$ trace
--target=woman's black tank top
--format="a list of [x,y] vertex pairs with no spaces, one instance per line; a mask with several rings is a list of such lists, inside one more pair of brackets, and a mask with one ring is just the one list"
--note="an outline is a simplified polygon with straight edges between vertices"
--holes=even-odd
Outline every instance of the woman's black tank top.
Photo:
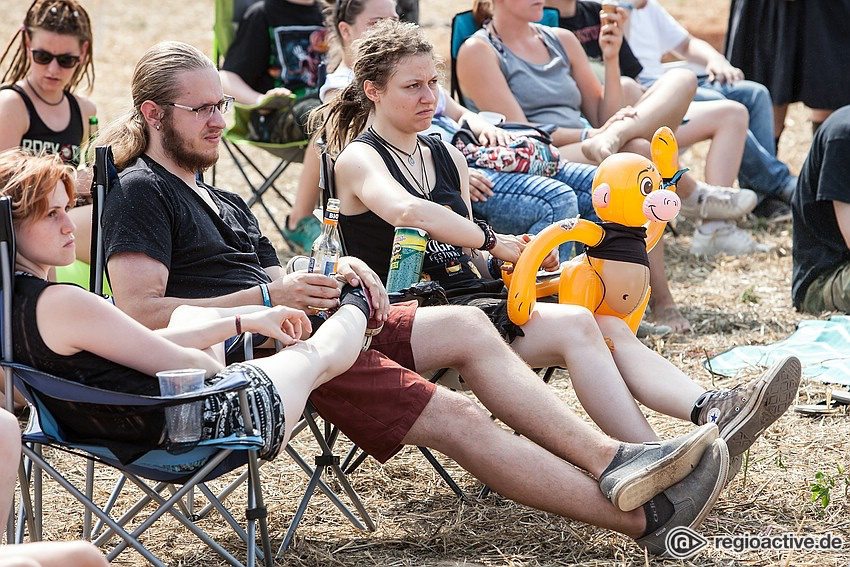
[[[340,214],[340,227],[348,254],[364,260],[380,277],[386,283],[391,255],[395,228],[370,210],[357,215],[350,216]],[[428,239],[423,266],[423,279],[438,282],[447,290],[466,286],[479,280],[480,275],[471,263],[471,258],[459,247]],[[435,165],[436,179],[430,194],[431,200],[452,210],[461,216],[468,217],[469,213],[460,191],[460,181],[457,169],[446,147],[439,138],[419,135],[419,140],[429,148]],[[390,152],[373,133],[366,131],[353,141],[370,145],[378,152],[392,177],[397,181],[411,194],[421,198],[426,198],[414,188],[399,168]]]
[[84,131],[81,111],[75,96],[65,91],[64,96],[68,99],[71,116],[68,126],[60,131],[51,130],[39,116],[31,99],[19,85],[11,85],[1,88],[14,90],[24,100],[29,116],[29,128],[24,134],[20,142],[21,148],[29,152],[38,153],[59,154],[64,161],[74,166],[80,165],[80,146],[83,140]]

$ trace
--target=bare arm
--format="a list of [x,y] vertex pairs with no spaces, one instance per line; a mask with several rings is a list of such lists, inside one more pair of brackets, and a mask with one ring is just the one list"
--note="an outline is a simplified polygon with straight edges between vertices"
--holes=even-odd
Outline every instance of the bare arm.
[[850,203],[847,203],[839,201],[832,201],[840,231],[844,239],[846,245],[850,250]]
[[[176,368],[204,368],[209,376],[220,370],[221,364],[204,352],[175,344],[151,331],[107,302],[92,294],[71,286],[54,286],[45,290],[39,298],[36,310],[38,328],[46,345],[56,353],[68,356],[84,350],[152,376],[158,371]],[[80,329],[96,329],[100,332],[80,332]]]
[[231,71],[221,70],[219,72],[221,79],[223,91],[228,94],[234,97],[237,102],[248,105],[254,105],[259,103],[267,96],[277,94],[286,96],[292,93],[284,87],[269,90],[267,93],[260,93],[249,86],[238,74]]
[[254,287],[227,295],[213,298],[193,299],[166,297],[165,292],[168,279],[168,269],[160,262],[142,253],[118,253],[109,258],[108,269],[116,306],[133,318],[148,327],[153,329],[166,327],[175,308],[181,305],[191,305],[203,307],[235,307],[245,305],[262,305],[262,297],[259,287]]
[[688,61],[704,65],[708,74],[708,81],[733,84],[744,79],[743,71],[731,64],[725,57],[706,42],[690,35],[674,50],[675,54]]
[[0,122],[3,126],[0,129],[0,151],[19,146],[23,135],[29,129],[29,119],[25,104],[19,95],[11,90],[0,91]]

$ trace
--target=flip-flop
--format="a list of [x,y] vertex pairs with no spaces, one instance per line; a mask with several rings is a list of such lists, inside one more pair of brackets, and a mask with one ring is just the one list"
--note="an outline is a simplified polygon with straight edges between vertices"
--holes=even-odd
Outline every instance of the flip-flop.
[[832,415],[840,412],[841,408],[834,405],[830,407],[826,406],[826,401],[822,401],[815,404],[799,404],[793,407],[795,412],[805,415]]
[[831,390],[831,398],[834,405],[850,405],[850,391],[846,390]]

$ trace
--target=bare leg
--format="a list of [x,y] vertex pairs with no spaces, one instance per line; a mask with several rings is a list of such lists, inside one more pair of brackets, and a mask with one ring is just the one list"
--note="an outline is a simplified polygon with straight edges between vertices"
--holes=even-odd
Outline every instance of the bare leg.
[[[567,368],[578,399],[593,421],[607,434],[622,441],[635,442],[656,441],[657,437],[635,402],[633,394],[627,386],[591,313],[583,307],[538,302],[530,319],[523,327],[525,337],[518,337],[511,345],[520,357],[533,367],[544,367],[561,364]],[[636,358],[631,364],[641,364]]]
[[74,232],[76,245],[75,250],[76,258],[81,261],[90,264],[91,260],[90,256],[91,238],[92,205],[88,205],[73,208],[68,212],[77,228]]
[[21,545],[13,545],[0,547],[0,565],[50,567],[63,567],[71,565],[78,567],[106,567],[108,563],[103,555],[93,544],[83,541],[73,542],[40,542]]
[[783,132],[788,108],[788,104],[781,105],[773,105],[774,115],[774,137],[778,140]]
[[302,166],[302,171],[297,184],[295,198],[288,217],[288,229],[294,230],[298,220],[308,217],[312,214],[319,197],[320,160],[317,148],[311,143],[306,150]]
[[675,333],[686,333],[691,331],[691,326],[687,319],[682,315],[672,295],[667,276],[664,249],[664,239],[663,237],[649,253],[651,294],[650,298],[651,320],[656,324],[669,326]]
[[[506,345],[484,313],[473,307],[450,306],[446,307],[429,307],[416,310],[411,340],[417,372],[448,366],[458,370],[480,400],[496,417],[550,452],[598,476],[608,464],[616,451],[616,443],[601,435],[572,412],[536,374]],[[622,397],[634,406],[631,395],[626,391]],[[651,430],[642,440],[655,440]],[[586,317],[598,336],[592,317]],[[598,454],[602,448],[606,449],[603,455]],[[476,329],[470,334],[467,329]]]
[[598,324],[604,336],[610,338],[614,344],[613,357],[627,386],[637,400],[648,407],[661,413],[684,420],[689,420],[693,405],[705,389],[698,385],[667,360],[641,343],[622,320],[608,316],[596,316]]
[[749,117],[746,107],[733,100],[695,102],[691,104],[687,115],[689,122],[680,126],[676,134],[677,141],[682,148],[701,141],[709,139],[711,143],[705,165],[705,182],[716,185],[731,186],[737,177],[746,140]]
[[591,162],[599,163],[606,157],[620,150],[625,143],[636,138],[650,139],[659,126],[678,127],[690,104],[696,91],[696,77],[691,71],[675,69],[667,72],[646,91],[634,107],[637,113],[636,118],[614,121],[607,127],[582,143],[582,151]]
[[4,532],[11,509],[11,504],[15,490],[18,468],[17,464],[21,457],[21,432],[17,421],[12,414],[0,408],[0,458],[4,464],[0,469],[0,521],[2,525],[0,529],[0,536]]
[[331,317],[323,323],[308,340],[300,342],[268,357],[252,360],[250,364],[263,370],[273,382],[283,404],[286,424],[285,429],[284,444],[289,440],[292,429],[300,418],[309,395],[314,389],[347,370],[353,365],[359,355],[366,326],[366,319],[362,311],[351,305],[344,305]]
[[[570,464],[528,440],[511,434],[495,424],[481,408],[464,396],[439,388],[404,439],[404,443],[431,447],[447,455],[480,480],[505,497],[532,507],[623,533],[632,537],[639,537],[645,529],[645,519],[642,507],[627,513],[619,511],[604,496],[595,481]],[[588,439],[589,444],[573,437],[572,442],[586,454],[590,454],[599,463],[594,468],[604,470],[616,450],[616,443],[596,433],[597,440]],[[515,384],[510,389],[511,398],[521,393],[523,388]],[[563,437],[570,437],[572,431],[563,431]]]

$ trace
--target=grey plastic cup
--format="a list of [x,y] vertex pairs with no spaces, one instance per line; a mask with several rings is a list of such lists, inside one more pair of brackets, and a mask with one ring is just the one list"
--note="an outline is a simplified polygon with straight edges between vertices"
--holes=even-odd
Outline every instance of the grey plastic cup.
[[[172,442],[179,443],[194,442],[201,438],[203,401],[197,401],[165,408],[165,414],[168,437]],[[156,375],[159,381],[161,396],[170,396],[202,390],[204,385],[205,369],[177,369],[159,372]]]

